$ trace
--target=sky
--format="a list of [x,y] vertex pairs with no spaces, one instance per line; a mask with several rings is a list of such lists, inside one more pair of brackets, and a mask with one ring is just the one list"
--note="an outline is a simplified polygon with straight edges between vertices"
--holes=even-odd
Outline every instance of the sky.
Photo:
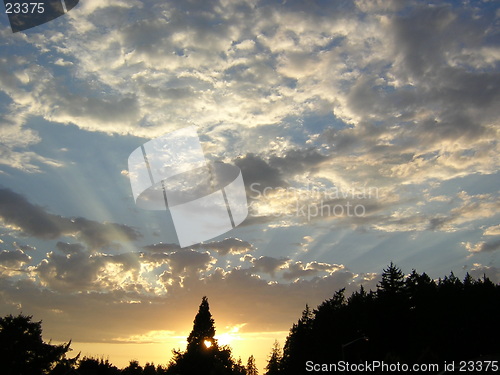
[[[253,353],[261,370],[276,338],[281,344],[307,303],[313,308],[344,286],[348,293],[362,286],[375,291],[382,269],[392,261],[408,274],[413,268],[436,279],[453,273],[462,279],[466,273],[500,283],[499,123],[500,119],[500,7],[497,1],[431,1],[368,0],[346,1],[262,1],[254,0],[182,1],[84,0],[62,17],[23,32],[13,33],[4,11],[0,19],[0,315],[26,313],[43,322],[44,340],[71,342],[75,354],[102,355],[121,368],[131,359],[166,365],[174,348],[183,349],[202,296],[208,297],[220,343],[228,343],[244,362]],[[193,246],[181,248],[169,212],[138,209],[133,199],[127,161],[131,152],[152,139],[189,126],[195,126],[206,158],[240,167],[246,190],[249,213],[245,221],[232,231]]]

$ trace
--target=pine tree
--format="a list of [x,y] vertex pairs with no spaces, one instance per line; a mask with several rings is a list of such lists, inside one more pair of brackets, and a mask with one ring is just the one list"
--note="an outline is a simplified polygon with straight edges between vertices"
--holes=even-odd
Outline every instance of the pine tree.
[[233,374],[236,375],[247,375],[246,367],[243,364],[241,358],[239,358],[237,362],[234,364],[233,369]]
[[200,374],[221,375],[229,375],[240,374],[239,370],[244,369],[244,366],[239,367],[232,358],[231,353],[231,349],[227,346],[219,347],[216,339],[214,338],[215,332],[214,320],[210,312],[207,297],[203,297],[197,314],[193,323],[193,328],[187,339],[188,343],[186,351],[174,351],[174,356],[169,365],[167,372],[168,374],[185,375],[196,375]]
[[381,282],[378,285],[378,292],[381,296],[385,295],[392,296],[399,294],[401,294],[404,290],[405,285],[404,280],[404,275],[400,268],[396,266],[391,262],[388,268],[383,270]]
[[246,370],[247,375],[258,375],[258,371],[256,366],[254,356],[252,355],[248,358]]
[[310,352],[312,345],[312,331],[314,319],[314,315],[306,303],[306,307],[297,323],[293,325],[286,340],[283,351],[283,356],[281,362],[281,370],[287,374],[302,374],[302,364],[311,358],[312,353]]
[[273,346],[268,363],[266,366],[266,371],[265,375],[277,375],[281,373],[281,367],[282,353],[281,348],[277,340],[276,340],[273,345]]
[[203,350],[217,345],[215,338],[214,340],[215,331],[214,320],[209,310],[209,305],[207,297],[204,296],[200,305],[199,310],[193,322],[193,328],[187,340],[188,342],[188,350],[199,350],[200,348]]

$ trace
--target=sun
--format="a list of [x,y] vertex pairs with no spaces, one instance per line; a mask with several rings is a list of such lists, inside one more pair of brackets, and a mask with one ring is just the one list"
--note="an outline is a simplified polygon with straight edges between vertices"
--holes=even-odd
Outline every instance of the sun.
[[212,346],[212,342],[210,340],[206,340],[205,339],[204,344],[206,348],[210,348]]

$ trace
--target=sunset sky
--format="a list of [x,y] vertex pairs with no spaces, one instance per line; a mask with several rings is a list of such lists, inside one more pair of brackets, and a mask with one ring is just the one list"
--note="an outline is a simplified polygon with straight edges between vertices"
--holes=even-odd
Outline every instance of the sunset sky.
[[[500,108],[500,4],[496,1],[434,1],[367,0],[347,1],[264,1],[252,0],[186,1],[83,0],[73,10],[49,23],[13,34],[4,11],[0,14],[0,315],[26,313],[43,322],[44,340],[73,341],[74,354],[103,355],[120,368],[131,359],[167,364],[173,347],[183,349],[202,296],[208,296],[220,343],[229,343],[244,362],[253,353],[261,370],[276,338],[282,343],[307,303],[314,308],[341,287],[375,289],[382,269],[392,261],[408,273],[415,269],[437,279],[453,272],[462,279],[466,273],[500,282],[499,118]],[[196,126],[206,159],[240,166],[247,191],[249,216],[237,229],[193,247],[180,248],[170,215],[164,211],[148,211],[135,207],[126,163],[131,152],[147,141],[186,126]]]

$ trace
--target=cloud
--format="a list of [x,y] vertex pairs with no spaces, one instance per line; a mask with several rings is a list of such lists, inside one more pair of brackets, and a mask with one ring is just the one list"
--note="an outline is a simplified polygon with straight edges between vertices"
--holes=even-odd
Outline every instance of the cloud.
[[177,251],[181,249],[179,245],[178,244],[168,243],[164,243],[160,242],[160,243],[148,245],[144,246],[143,249],[149,252],[173,252]]
[[486,229],[483,234],[484,235],[492,236],[496,236],[500,235],[500,225],[495,225],[497,226],[491,226]]
[[423,210],[427,205],[431,206],[435,211],[437,202],[432,200],[430,201],[425,200],[419,203],[418,207],[401,208],[388,216],[383,216],[378,218],[378,222],[373,224],[375,229],[389,232],[406,231],[433,231],[454,232],[471,225],[475,222],[493,217],[500,207],[498,200],[495,194],[482,194],[470,195],[462,191],[447,201],[443,201],[443,206],[439,208],[438,213],[433,213],[431,209]]
[[489,252],[493,252],[499,249],[500,249],[500,239],[497,240],[489,241],[488,242],[484,241],[479,242],[475,244],[473,244],[470,242],[463,242],[462,245],[471,253]]
[[336,271],[343,269],[344,267],[343,265],[329,264],[325,263],[321,263],[316,261],[305,264],[299,261],[289,265],[288,271],[284,272],[283,277],[286,280],[295,280],[301,278],[305,278],[318,275],[318,274],[326,272],[331,274]]
[[181,274],[185,272],[191,274],[196,274],[201,271],[207,271],[215,260],[208,252],[202,253],[192,250],[182,250],[174,253],[170,254],[168,258],[168,262],[174,274]]
[[[244,254],[252,251],[252,244],[237,238],[228,238],[218,241],[213,241],[195,245],[190,247],[191,250],[209,250],[217,252],[218,254],[222,256],[230,254]],[[176,252],[182,249],[176,244],[171,244],[160,243],[143,246],[144,250],[151,252],[167,252],[165,253]]]
[[0,189],[0,217],[2,218],[3,224],[17,230],[24,232],[25,234],[40,238],[53,239],[62,236],[64,231],[69,225],[70,221],[59,216],[49,214],[41,207],[34,205],[29,202],[22,196],[8,189]]
[[21,245],[16,242],[12,242],[14,243],[12,244],[15,249],[21,250],[24,252],[32,252],[36,250],[36,247],[35,247],[31,245]]
[[[55,159],[44,157],[32,151],[26,151],[25,149],[32,145],[36,144],[41,140],[37,132],[31,129],[26,129],[22,127],[24,118],[22,110],[12,105],[4,108],[0,105],[0,121],[1,125],[0,130],[0,164],[29,173],[34,173],[41,172],[41,165],[56,167],[63,165]],[[0,75],[2,75],[2,59],[0,59]]]
[[42,207],[32,204],[21,195],[5,188],[0,190],[0,218],[4,226],[21,232],[25,235],[45,239],[55,239],[67,236],[72,236],[80,240],[92,249],[97,249],[109,246],[114,242],[127,241],[134,241],[140,238],[141,234],[135,229],[122,224],[108,223],[101,223],[80,217],[76,218],[67,218],[49,213]]
[[56,248],[60,251],[66,254],[71,254],[80,253],[84,251],[86,247],[79,243],[69,244],[71,243],[66,243],[58,241],[56,244]]
[[496,284],[500,283],[500,269],[494,266],[488,265],[489,266],[478,264],[480,263],[474,263],[472,267],[470,268],[469,273],[474,279],[483,279],[484,276],[488,277],[492,282]]
[[[500,82],[495,13],[489,9],[470,5],[409,3],[397,1],[313,2],[294,1],[268,3],[249,1],[223,2],[87,1],[64,17],[64,34],[51,23],[44,34],[3,35],[0,44],[6,55],[0,59],[1,107],[0,164],[26,172],[41,172],[63,164],[40,153],[46,140],[29,124],[47,121],[97,132],[151,138],[190,124],[197,124],[203,146],[211,158],[235,162],[241,169],[253,206],[244,230],[259,224],[257,238],[276,227],[333,224],[340,230],[362,229],[382,236],[390,232],[457,231],[480,227],[491,237],[499,231],[493,219],[499,210],[497,193],[450,193],[449,187],[439,188],[443,181],[483,188],[482,177],[498,171]],[[144,245],[144,253],[115,254],[114,243],[138,241],[140,232],[128,226],[57,215],[4,188],[0,192],[0,221],[10,232],[56,242],[54,250],[37,243],[36,261],[28,260],[28,248],[17,248],[0,256],[30,277],[0,277],[0,310],[21,308],[39,315],[60,340],[68,340],[67,332],[74,332],[74,340],[111,340],[121,337],[147,338],[147,332],[190,328],[191,318],[186,322],[185,311],[196,311],[201,296],[208,295],[221,318],[240,319],[247,329],[288,330],[306,301],[314,306],[343,286],[376,285],[374,274],[357,274],[338,264],[262,256],[256,243],[230,238],[180,250],[177,244]],[[356,200],[323,196],[286,196],[283,189],[309,186],[347,191],[369,186],[379,188],[380,196]],[[295,204],[319,204],[322,199],[330,213],[309,218],[272,216],[277,213],[291,213]],[[367,212],[359,217],[331,213],[336,204],[346,208],[347,202],[363,204]],[[496,238],[486,241],[463,243],[470,253],[498,251]],[[481,277],[484,271],[499,280],[497,268],[478,265],[472,271]],[[259,193],[271,186],[267,199],[253,199],[252,182]],[[40,55],[47,56],[54,64],[38,64]],[[240,264],[233,258],[256,252]],[[320,240],[313,236],[308,257]]]
[[241,169],[243,178],[245,182],[245,186],[248,188],[253,185],[255,190],[263,189],[267,187],[273,188],[275,187],[286,186],[286,182],[280,177],[281,173],[276,167],[272,167],[268,163],[258,156],[253,154],[248,154],[243,157],[235,160],[235,164]]
[[[46,262],[40,263],[32,272],[34,277],[21,282],[8,278],[0,278],[1,298],[7,304],[2,304],[0,313],[8,313],[7,306],[16,306],[44,319],[44,330],[50,333],[54,340],[68,340],[67,333],[71,332],[74,341],[95,342],[114,342],[117,337],[129,337],[135,335],[147,335],[151,331],[190,331],[193,316],[186,318],[186,311],[195,314],[202,295],[206,295],[210,298],[211,310],[217,322],[240,324],[246,323],[245,332],[276,331],[286,331],[298,317],[306,302],[313,306],[332,296],[333,292],[349,284],[349,291],[358,286],[355,274],[345,270],[308,281],[300,281],[290,284],[270,283],[265,279],[252,274],[252,269],[233,269],[226,271],[215,269],[201,278],[197,275],[184,274],[182,283],[167,284],[168,293],[154,288],[151,279],[137,274],[137,265],[127,271],[123,258],[114,260],[109,256],[94,255],[90,258],[72,254],[69,258],[51,253]],[[199,257],[198,267],[203,268],[205,263],[202,257],[185,251],[185,257]],[[159,274],[157,282],[162,281]],[[140,260],[139,256],[132,259]]]
[[3,250],[0,254],[0,265],[10,268],[20,268],[22,265],[30,263],[32,258],[26,254],[23,250],[19,249],[14,250],[16,251],[11,251]]
[[500,204],[496,196],[492,194],[484,194],[470,195],[463,191],[457,194],[457,198],[462,202],[459,206],[452,208],[447,216],[439,215],[430,220],[429,225],[429,229],[434,230],[455,230],[457,226],[463,225],[477,220],[490,218],[497,214]]
[[139,277],[140,263],[138,254],[129,254],[109,255],[101,254],[91,255],[86,252],[77,252],[63,256],[53,252],[49,252],[46,257],[37,265],[31,269],[32,274],[40,280],[40,285],[55,291],[65,292],[86,291],[104,291],[109,292],[115,290],[132,290],[137,289],[147,291],[148,289],[144,288]]
[[[168,330],[163,330],[161,331],[155,330],[148,332],[144,334],[140,334],[132,335],[128,337],[118,337],[113,340],[114,341],[122,343],[137,343],[141,344],[148,343],[163,343],[167,342],[176,336],[176,331]],[[182,336],[178,336],[179,339],[185,339]]]
[[285,258],[279,259],[272,257],[266,256],[262,256],[257,259],[253,259],[252,261],[254,268],[257,272],[261,272],[266,273],[274,277],[276,272],[281,269],[285,268],[289,260]]
[[[491,42],[494,19],[482,9],[473,9],[469,6],[415,4],[407,5],[405,12],[398,12],[402,4],[359,1],[348,5],[311,3],[306,9],[296,1],[283,4],[227,3],[222,8],[218,2],[205,2],[203,7],[187,2],[175,5],[150,1],[126,3],[115,1],[78,7],[68,17],[68,38],[62,42],[56,33],[31,43],[27,38],[18,41],[29,51],[52,51],[55,61],[70,61],[72,65],[32,66],[27,56],[14,54],[5,61],[4,90],[16,108],[17,127],[30,145],[42,141],[22,126],[29,115],[64,124],[73,123],[84,129],[152,138],[189,123],[198,124],[208,146],[214,154],[233,159],[243,155],[238,162],[248,181],[274,187],[289,184],[301,172],[358,183],[375,182],[390,186],[462,177],[476,173],[492,173],[498,169],[498,131],[495,126],[499,113],[495,105],[500,94],[499,75],[493,68],[498,60],[497,48]],[[9,146],[4,163],[28,170],[40,169],[39,164],[58,162],[23,152],[20,156]],[[53,80],[54,76],[71,77],[71,80]],[[312,116],[319,118],[313,124],[308,120]],[[328,150],[328,155],[313,150]],[[462,35],[461,42],[457,42],[456,35]]]
[[201,244],[195,247],[198,248],[216,251],[220,255],[222,256],[230,254],[245,254],[253,250],[253,246],[249,242],[236,238],[227,238],[220,241],[215,241],[204,244]]

